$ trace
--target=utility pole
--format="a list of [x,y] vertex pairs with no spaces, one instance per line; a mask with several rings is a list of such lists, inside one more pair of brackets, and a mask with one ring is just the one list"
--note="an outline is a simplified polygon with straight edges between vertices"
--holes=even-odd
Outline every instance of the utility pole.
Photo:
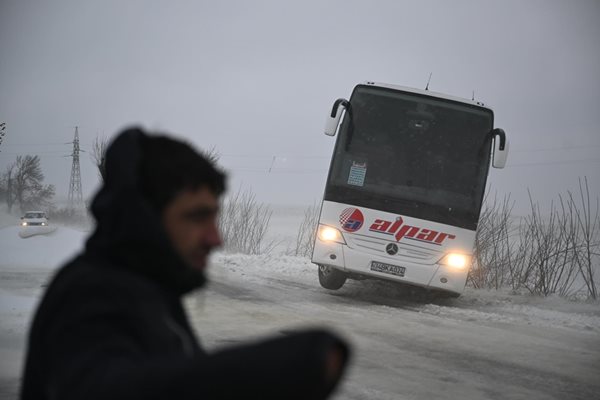
[[81,207],[83,204],[82,190],[80,168],[79,153],[83,150],[80,150],[78,128],[76,125],[75,131],[72,154],[69,156],[73,158],[70,181],[68,199],[70,208],[75,209]]

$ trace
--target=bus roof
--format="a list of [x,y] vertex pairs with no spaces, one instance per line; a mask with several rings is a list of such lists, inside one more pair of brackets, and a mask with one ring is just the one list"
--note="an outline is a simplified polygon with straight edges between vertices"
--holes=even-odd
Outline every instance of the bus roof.
[[490,107],[481,102],[468,99],[431,91],[401,86],[369,81],[360,83],[363,85],[373,86],[402,91],[414,93],[432,97],[435,97],[467,104],[488,109],[488,110],[493,111]]

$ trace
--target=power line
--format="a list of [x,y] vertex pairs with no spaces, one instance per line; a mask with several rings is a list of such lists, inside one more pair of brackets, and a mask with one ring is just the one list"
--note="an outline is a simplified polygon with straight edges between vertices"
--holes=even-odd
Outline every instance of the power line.
[[[316,174],[327,173],[326,169],[281,168],[276,167],[275,161],[311,159],[329,160],[332,156],[302,155],[277,155],[247,154],[221,154],[220,156],[224,158],[237,158],[271,160],[270,167],[243,166],[231,167],[224,166],[227,170],[247,173],[298,174]],[[599,163],[600,159],[583,159],[581,160],[547,161],[518,163],[508,163],[505,168],[531,167],[542,166],[588,163]],[[63,158],[62,154],[63,150],[48,150],[44,151],[31,152],[37,155],[46,155],[47,158]],[[567,149],[596,148],[600,146],[571,146],[569,147],[538,149],[536,151],[564,150]],[[0,157],[23,155],[22,153],[8,152],[1,152]],[[38,145],[64,145],[64,143],[53,142]],[[79,152],[85,151],[77,145],[77,161],[79,161]],[[74,157],[76,151],[74,147],[73,153],[65,157]],[[527,151],[525,150],[518,151],[513,149],[512,151],[519,152]],[[31,145],[21,143],[20,146]],[[75,141],[69,143],[75,146]]]
[[331,158],[331,155],[324,156],[310,155],[267,155],[245,154],[219,154],[220,157],[231,158],[253,158],[272,159],[274,156],[278,159],[327,159]]
[[0,157],[7,156],[17,156],[26,154],[39,155],[44,155],[48,156],[44,158],[60,158],[64,157],[63,154],[65,153],[64,150],[59,150],[61,151],[56,150],[58,151],[46,151],[40,152],[36,151],[30,152],[22,152],[18,153],[14,152],[9,152],[5,153],[5,152],[0,153]]
[[61,145],[61,146],[68,143],[62,142],[48,142],[46,143],[11,143],[6,145],[9,146],[34,146]]
[[590,162],[594,163],[596,162],[600,162],[600,159],[589,159],[587,160],[576,160],[554,161],[548,162],[530,163],[512,164],[508,164],[507,163],[506,168],[513,167],[532,166],[553,165],[573,164],[578,163],[583,163]]
[[579,146],[570,146],[558,147],[530,149],[512,149],[509,151],[514,152],[529,152],[552,151],[569,150],[584,149],[589,149],[600,148],[600,145],[583,145]]
[[[228,153],[219,154],[219,157],[230,158],[271,159],[275,156],[278,160],[287,159],[330,159],[332,155],[297,155],[283,154],[279,155],[269,154],[253,154],[249,153],[245,154],[241,153],[234,154]],[[539,152],[550,151],[571,150],[586,149],[593,149],[600,148],[600,145],[582,145],[580,146],[570,146],[541,148],[533,148],[525,149],[513,148],[509,151],[512,153]],[[14,143],[4,144],[5,148],[9,147],[17,146],[21,147],[26,146],[62,146],[65,144],[72,144],[72,142],[48,142],[44,143]]]
[[327,170],[283,170],[271,170],[270,173],[268,169],[245,169],[231,168],[226,170],[230,171],[234,171],[240,173],[254,173],[270,175],[284,175],[288,174],[293,175],[300,175],[321,174],[327,174]]

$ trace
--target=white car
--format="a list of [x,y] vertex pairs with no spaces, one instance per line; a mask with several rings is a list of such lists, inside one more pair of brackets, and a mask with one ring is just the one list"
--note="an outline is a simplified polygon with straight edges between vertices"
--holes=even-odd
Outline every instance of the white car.
[[48,226],[48,219],[45,212],[41,211],[27,211],[23,217],[21,217],[22,223],[21,221],[21,226],[25,227],[32,226]]
[[23,217],[21,217],[21,225],[18,234],[21,238],[26,238],[39,235],[43,235],[50,234],[56,230],[56,226],[49,226],[48,219],[45,212],[41,211],[27,211]]

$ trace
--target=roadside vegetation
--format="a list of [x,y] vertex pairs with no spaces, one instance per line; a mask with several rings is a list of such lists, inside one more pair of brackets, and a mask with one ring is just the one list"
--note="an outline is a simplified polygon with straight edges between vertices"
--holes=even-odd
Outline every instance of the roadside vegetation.
[[486,201],[481,217],[475,245],[475,255],[468,280],[468,284],[476,288],[497,289],[508,287],[515,291],[526,291],[532,294],[544,296],[557,295],[573,298],[598,299],[598,275],[600,271],[600,226],[599,199],[590,198],[588,182],[585,178],[579,181],[579,189],[577,193],[568,192],[551,202],[549,209],[544,212],[537,201],[530,196],[530,210],[528,215],[518,218],[512,218],[513,203],[508,196],[500,200],[496,198]]
[[286,251],[287,255],[306,257],[311,257],[313,251],[319,217],[320,208],[320,204],[314,204],[304,209],[303,218],[297,231],[296,238],[293,246]]
[[15,161],[7,166],[5,171],[0,175],[0,199],[6,204],[8,213],[12,212],[13,206],[17,206],[21,213],[28,210],[46,208],[50,205],[55,193],[55,189],[53,185],[44,185],[44,175],[41,168],[39,155],[24,155],[22,156],[17,156]]
[[257,201],[254,193],[248,188],[240,187],[234,192],[225,196],[222,202],[219,220],[219,226],[223,241],[225,251],[233,253],[238,253],[256,255],[270,252],[278,243],[272,240],[270,241],[266,240],[266,236],[272,214],[272,209],[267,205]]

